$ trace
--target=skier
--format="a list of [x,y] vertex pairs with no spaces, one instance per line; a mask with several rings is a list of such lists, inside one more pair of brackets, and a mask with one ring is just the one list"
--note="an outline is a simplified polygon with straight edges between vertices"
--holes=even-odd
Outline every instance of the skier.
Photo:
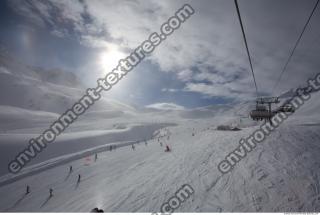
[[27,185],[26,190],[26,195],[30,193],[30,189],[29,185]]
[[135,147],[133,143],[132,146],[132,150],[135,150]]
[[73,170],[73,167],[71,165],[69,168],[69,172],[70,174]]
[[95,163],[98,158],[98,155],[96,153],[95,156]]
[[171,150],[167,144],[166,147],[165,152],[170,152]]
[[104,213],[104,211],[103,210],[96,207],[97,208],[92,209],[91,212],[98,213]]
[[81,179],[81,175],[79,174],[78,173],[78,178],[77,183],[80,183]]
[[53,197],[53,189],[51,188],[49,189],[49,193],[50,195],[49,196],[50,198]]

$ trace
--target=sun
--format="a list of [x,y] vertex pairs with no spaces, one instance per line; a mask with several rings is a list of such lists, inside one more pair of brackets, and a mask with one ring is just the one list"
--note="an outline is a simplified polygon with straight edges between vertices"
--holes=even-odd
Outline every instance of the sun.
[[99,56],[99,63],[102,69],[103,69],[103,73],[106,74],[110,73],[113,69],[117,67],[119,60],[125,58],[126,56],[123,52],[119,51],[119,49],[118,47],[113,45],[114,46],[109,46],[107,50],[102,52]]

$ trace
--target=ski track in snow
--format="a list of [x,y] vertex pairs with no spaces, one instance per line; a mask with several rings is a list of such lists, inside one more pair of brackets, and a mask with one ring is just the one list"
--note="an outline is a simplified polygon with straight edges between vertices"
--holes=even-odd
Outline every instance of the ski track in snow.
[[[15,212],[28,211],[53,211],[60,212],[65,211],[86,212],[97,206],[109,212],[147,212],[160,211],[161,205],[172,197],[177,190],[184,184],[190,184],[196,192],[176,210],[182,212],[226,212],[241,211],[245,212],[304,211],[319,211],[320,205],[320,186],[319,175],[320,163],[319,126],[283,125],[274,132],[236,165],[233,171],[224,175],[218,171],[217,164],[230,152],[236,147],[240,138],[245,137],[254,131],[254,127],[244,129],[236,132],[207,129],[203,125],[191,123],[167,128],[170,132],[170,140],[166,136],[160,139],[165,144],[161,147],[156,137],[148,141],[147,146],[142,142],[135,145],[137,149],[133,150],[129,146],[119,148],[114,151],[99,152],[97,163],[92,156],[90,160],[82,157],[41,172],[31,174],[19,180],[0,187],[1,200],[0,205],[1,211]],[[167,153],[163,152],[166,143],[172,148],[172,152]],[[26,184],[32,189],[30,194],[24,195]],[[54,188],[54,196],[49,198],[49,188]],[[73,165],[73,172],[68,174],[68,165]],[[81,174],[81,182],[76,184],[77,174]],[[195,136],[191,135],[191,128],[195,128]]]

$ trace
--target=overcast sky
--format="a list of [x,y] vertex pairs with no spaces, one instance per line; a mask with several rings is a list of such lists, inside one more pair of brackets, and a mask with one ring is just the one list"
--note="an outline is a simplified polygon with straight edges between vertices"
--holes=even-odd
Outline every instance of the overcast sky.
[[[233,0],[203,0],[185,1],[133,0],[129,1],[111,0],[64,0],[33,1],[11,0],[0,4],[0,43],[14,56],[28,64],[51,68],[62,68],[76,73],[88,87],[95,86],[96,79],[103,76],[118,59],[127,55],[155,31],[159,31],[160,26],[184,4],[188,3],[195,9],[195,14],[176,31],[110,92],[105,95],[137,105],[147,105],[155,103],[170,103],[188,107],[192,107],[254,99],[255,90]],[[314,5],[317,0],[238,0],[251,54],[258,87],[261,95],[269,95],[293,46],[299,35]],[[279,86],[275,91],[276,95],[291,88],[304,84],[306,80],[316,74],[320,67],[320,12],[318,7]]]

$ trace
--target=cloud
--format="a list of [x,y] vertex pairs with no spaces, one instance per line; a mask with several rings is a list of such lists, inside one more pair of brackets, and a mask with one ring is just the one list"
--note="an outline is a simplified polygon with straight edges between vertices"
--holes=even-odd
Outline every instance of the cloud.
[[186,109],[182,106],[172,103],[154,103],[156,104],[152,104],[145,107],[148,108],[150,108],[160,110],[182,110]]
[[56,29],[54,29],[51,33],[56,36],[60,38],[61,38],[65,37],[65,33],[62,32]]
[[[118,1],[114,0],[104,1],[97,0],[65,1],[52,0],[44,1],[24,1],[14,0],[9,2],[18,13],[28,17],[39,25],[50,28],[52,33],[60,37],[65,36],[75,35],[83,45],[95,48],[106,48],[110,43],[118,45],[121,49],[132,50],[149,36],[153,31],[158,31],[160,26],[185,3],[189,3],[195,10],[195,14],[188,20],[153,52],[147,59],[152,63],[158,65],[163,72],[172,72],[184,86],[181,90],[200,93],[205,96],[219,96],[240,99],[244,99],[253,96],[255,91],[241,32],[233,1],[214,1],[210,0],[196,1],[162,1],[152,0]],[[258,86],[261,93],[270,93],[293,46],[313,6],[313,1],[284,0],[275,2],[266,0],[258,0],[250,2],[242,1],[240,7],[251,53]],[[319,56],[320,40],[320,29],[314,27],[320,20],[319,12],[313,18],[292,61],[288,68],[279,87],[278,92],[300,85],[302,81],[314,75],[320,66]]]
[[19,14],[29,19],[35,24],[41,27],[47,28],[53,34],[59,37],[77,36],[80,40],[84,36],[88,36],[88,35],[97,37],[105,38],[105,32],[103,26],[98,23],[94,19],[87,11],[87,6],[84,1],[72,0],[68,1],[48,0],[41,1],[33,0],[28,1],[18,0],[11,0],[13,1],[8,1],[11,8]]
[[[250,89],[246,91],[244,91],[245,86],[241,86],[241,87],[236,84],[223,84],[217,85],[202,83],[187,83],[184,89],[183,90],[187,92],[197,92],[203,94],[204,98],[211,97],[218,97],[233,98],[233,99],[238,101],[245,100],[249,98],[253,98],[256,94]],[[241,91],[237,90],[241,88]]]
[[183,70],[179,72],[178,73],[178,77],[180,80],[186,82],[184,81],[189,81],[191,80],[193,75],[193,71],[189,69],[185,69],[187,70]]
[[178,92],[181,90],[170,88],[162,88],[161,91],[164,92]]

